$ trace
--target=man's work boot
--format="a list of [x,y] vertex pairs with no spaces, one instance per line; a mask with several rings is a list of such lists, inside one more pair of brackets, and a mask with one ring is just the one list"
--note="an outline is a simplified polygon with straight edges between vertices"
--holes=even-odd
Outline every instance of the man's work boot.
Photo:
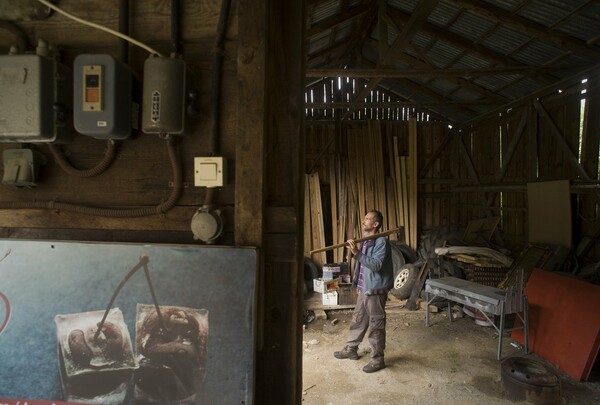
[[359,357],[357,351],[357,347],[353,347],[348,346],[344,347],[341,351],[338,351],[334,352],[334,356],[338,359],[345,359],[358,360]]
[[385,363],[381,362],[370,361],[367,365],[363,367],[363,371],[366,373],[372,373],[380,370],[384,368],[385,368]]

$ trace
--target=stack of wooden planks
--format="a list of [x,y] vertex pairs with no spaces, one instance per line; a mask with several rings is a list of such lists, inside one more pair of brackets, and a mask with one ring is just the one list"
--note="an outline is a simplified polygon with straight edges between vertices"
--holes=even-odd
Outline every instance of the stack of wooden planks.
[[[418,246],[417,233],[417,119],[411,118],[405,127],[399,128],[398,124],[388,125],[381,121],[369,121],[367,134],[361,127],[347,126],[344,138],[336,145],[327,145],[335,151],[326,156],[317,167],[317,171],[306,175],[305,198],[305,252],[331,245],[342,243],[351,238],[361,238],[361,221],[368,210],[375,209],[381,211],[384,217],[383,231],[404,226],[404,235],[390,235],[390,239],[400,239],[416,250]],[[327,204],[331,211],[330,215],[324,215],[323,197],[321,186],[326,183],[329,187],[330,200]],[[345,248],[337,248],[332,251],[331,259],[335,263],[345,261]],[[311,257],[318,266],[327,263],[326,252],[320,252]],[[330,232],[332,241],[325,242],[325,235]],[[331,218],[331,223],[324,223],[324,218]]]

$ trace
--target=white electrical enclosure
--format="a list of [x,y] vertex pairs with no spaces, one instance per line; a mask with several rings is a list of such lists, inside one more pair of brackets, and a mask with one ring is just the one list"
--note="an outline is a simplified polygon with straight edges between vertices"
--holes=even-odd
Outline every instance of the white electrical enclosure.
[[225,161],[223,157],[196,157],[194,160],[194,184],[198,187],[222,187],[224,184],[224,179],[226,178],[225,171]]

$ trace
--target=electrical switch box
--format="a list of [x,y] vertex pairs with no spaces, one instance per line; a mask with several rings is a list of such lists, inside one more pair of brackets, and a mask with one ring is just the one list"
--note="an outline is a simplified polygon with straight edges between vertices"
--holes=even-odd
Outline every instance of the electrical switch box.
[[133,73],[129,66],[106,54],[83,54],[77,56],[74,61],[74,84],[73,88],[74,118],[74,127],[77,132],[99,139],[114,139],[118,140],[130,138],[133,129],[138,129],[139,113],[139,103],[135,102],[134,87],[136,83]]
[[73,129],[71,116],[72,106],[72,73],[67,67],[61,64],[54,58],[31,54],[0,55],[0,141],[25,143],[44,142],[66,143],[72,141]]
[[142,132],[149,134],[166,134],[179,135],[183,134],[185,128],[186,108],[186,64],[182,59],[162,57],[152,55],[144,62],[144,71],[142,105]]
[[224,184],[224,179],[226,178],[225,171],[225,161],[223,157],[196,157],[194,160],[194,166],[195,170],[194,181],[195,186],[200,187],[222,187]]

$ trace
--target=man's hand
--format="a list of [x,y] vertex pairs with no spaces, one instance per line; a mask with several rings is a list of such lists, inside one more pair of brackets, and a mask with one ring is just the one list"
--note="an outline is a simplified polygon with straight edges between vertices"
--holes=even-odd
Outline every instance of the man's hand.
[[356,241],[353,239],[351,239],[347,241],[348,247],[353,256],[354,255],[359,251]]

